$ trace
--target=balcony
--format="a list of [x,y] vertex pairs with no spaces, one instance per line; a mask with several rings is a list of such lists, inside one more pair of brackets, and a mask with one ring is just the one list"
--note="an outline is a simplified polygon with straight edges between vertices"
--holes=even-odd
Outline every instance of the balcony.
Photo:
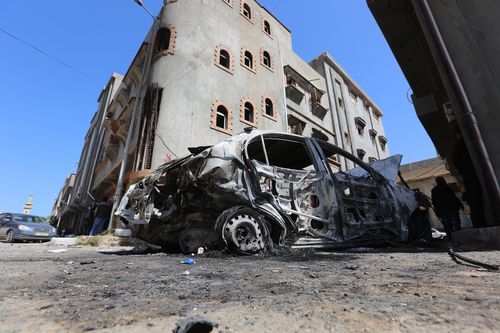
[[286,97],[295,103],[299,105],[300,105],[304,97],[304,93],[294,84],[292,83],[288,83],[286,87]]
[[317,101],[317,102],[311,103],[311,110],[313,115],[323,120],[325,116],[329,109],[328,109],[324,107]]

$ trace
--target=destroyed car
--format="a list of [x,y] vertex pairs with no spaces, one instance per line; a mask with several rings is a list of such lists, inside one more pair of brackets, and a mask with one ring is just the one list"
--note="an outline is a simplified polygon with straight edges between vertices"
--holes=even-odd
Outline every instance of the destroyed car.
[[[395,183],[402,156],[397,155],[367,164],[345,151],[324,141],[286,133],[253,131],[234,136],[214,146],[190,148],[191,155],[163,164],[143,179],[129,187],[116,212],[137,237],[171,251],[180,250],[185,253],[195,252],[200,247],[211,249],[227,248],[240,253],[250,254],[282,246],[350,246],[390,241],[405,242],[408,236],[408,221],[417,207],[414,191]],[[333,172],[341,156],[356,166],[348,171]]]

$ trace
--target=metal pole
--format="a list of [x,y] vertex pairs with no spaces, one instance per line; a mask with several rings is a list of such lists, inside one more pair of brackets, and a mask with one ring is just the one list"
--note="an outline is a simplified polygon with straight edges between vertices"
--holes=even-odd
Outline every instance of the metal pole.
[[[124,180],[128,162],[128,157],[134,135],[135,126],[137,116],[141,103],[143,86],[150,69],[153,48],[154,38],[156,31],[157,23],[159,23],[159,19],[153,16],[154,22],[148,43],[144,68],[141,74],[141,79],[138,87],[138,91],[133,110],[128,131],[126,143],[124,148],[122,160],[120,168],[111,215],[109,224],[108,225],[108,230],[113,227],[113,217],[117,207],[122,197],[124,188]],[[140,5],[150,13],[142,4],[142,1]]]
[[143,3],[141,0],[134,0],[139,6],[143,7],[148,14],[156,21],[157,19],[158,18],[154,16],[150,11]]

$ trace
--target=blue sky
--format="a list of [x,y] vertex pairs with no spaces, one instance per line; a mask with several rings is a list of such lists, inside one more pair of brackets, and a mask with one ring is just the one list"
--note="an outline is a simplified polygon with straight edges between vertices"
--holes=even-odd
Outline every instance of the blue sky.
[[[59,190],[68,174],[76,170],[85,134],[97,106],[97,97],[112,72],[125,73],[139,46],[151,24],[151,18],[131,0],[42,1],[36,0],[0,1],[0,28],[14,34],[76,69],[72,70],[24,45],[0,31],[0,112],[2,123],[0,134],[0,151],[2,155],[0,166],[0,211],[20,211],[29,194],[34,193],[32,214],[48,215]],[[409,87],[384,38],[369,11],[364,0],[310,0],[306,2],[299,0],[260,0],[261,4],[267,8],[292,31],[294,49],[304,60],[311,60],[326,50],[336,59],[380,107],[385,115],[383,119],[391,153],[403,153],[406,163],[436,156],[435,149],[419,122],[407,97]],[[159,10],[163,0],[142,0],[156,14]]]

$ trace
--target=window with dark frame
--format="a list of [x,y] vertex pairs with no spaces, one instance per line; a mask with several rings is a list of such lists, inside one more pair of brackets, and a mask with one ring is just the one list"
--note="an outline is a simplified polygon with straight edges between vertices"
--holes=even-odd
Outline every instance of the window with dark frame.
[[266,34],[271,35],[271,30],[270,23],[266,20],[264,20],[263,27],[263,29]]
[[270,52],[264,51],[263,52],[263,63],[266,67],[271,68],[271,57],[269,53]]
[[230,69],[230,56],[228,51],[223,49],[221,49],[219,55],[219,64],[224,67],[228,69]]
[[269,116],[274,117],[274,106],[272,100],[268,98],[266,98],[265,101],[265,114]]
[[228,126],[228,111],[223,105],[219,105],[217,108],[216,113],[216,124],[215,122],[216,127],[227,130]]
[[244,54],[244,65],[248,67],[249,68],[253,69],[253,56],[249,51],[245,51]]
[[164,51],[169,49],[171,36],[171,32],[169,28],[162,28],[160,29],[159,29],[156,35],[155,44],[155,51],[158,52]]
[[244,107],[244,119],[249,122],[253,124],[255,119],[254,114],[254,109],[253,105],[249,102],[245,102]]
[[243,3],[243,15],[250,20],[252,19],[252,17],[251,10],[249,5],[245,3],[244,5]]

